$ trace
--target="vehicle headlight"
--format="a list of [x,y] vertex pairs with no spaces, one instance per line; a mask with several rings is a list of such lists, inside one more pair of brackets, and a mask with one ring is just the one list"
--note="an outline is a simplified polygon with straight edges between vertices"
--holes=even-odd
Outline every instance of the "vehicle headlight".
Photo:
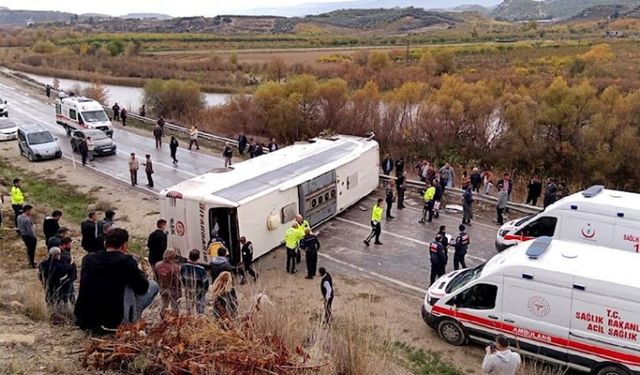
[[504,237],[509,231],[508,229],[504,229],[502,230],[501,230],[498,232],[500,237]]
[[431,306],[435,305],[439,300],[441,298],[433,297],[429,297],[428,300],[428,304]]

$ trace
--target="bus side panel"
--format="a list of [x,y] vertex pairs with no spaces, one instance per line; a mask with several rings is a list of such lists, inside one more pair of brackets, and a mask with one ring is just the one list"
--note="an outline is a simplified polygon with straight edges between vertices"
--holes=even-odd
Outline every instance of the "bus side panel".
[[377,146],[362,155],[357,159],[336,169],[337,185],[338,192],[337,197],[337,211],[341,212],[350,206],[354,204],[369,194],[377,188],[379,184],[379,150]]
[[160,210],[161,217],[167,220],[168,242],[168,248],[172,248],[176,250],[179,256],[187,258],[189,250],[187,238],[187,234],[185,224],[185,200],[165,197],[162,198]]
[[[276,191],[248,202],[242,203],[238,209],[238,216],[240,236],[244,236],[254,244],[254,259],[255,259],[267,253],[271,250],[281,245],[284,239],[285,232],[289,228],[297,213],[299,205],[298,189],[297,186],[285,191]],[[276,216],[278,226],[269,231],[268,224],[269,216]],[[283,222],[283,212],[285,213],[284,224]]]
[[589,359],[593,362],[614,362],[623,364],[633,371],[640,371],[640,304],[637,300],[637,290],[625,286],[609,284],[601,281],[588,280],[576,277],[573,284],[584,287],[584,290],[574,288],[571,310],[571,321],[569,349],[570,360],[574,361],[581,357]]

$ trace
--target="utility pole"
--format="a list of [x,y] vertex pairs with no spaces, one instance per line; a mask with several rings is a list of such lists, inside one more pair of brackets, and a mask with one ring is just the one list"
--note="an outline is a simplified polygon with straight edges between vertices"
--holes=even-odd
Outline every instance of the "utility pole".
[[410,41],[409,37],[407,37],[406,42],[406,50],[405,65],[409,66],[410,52]]

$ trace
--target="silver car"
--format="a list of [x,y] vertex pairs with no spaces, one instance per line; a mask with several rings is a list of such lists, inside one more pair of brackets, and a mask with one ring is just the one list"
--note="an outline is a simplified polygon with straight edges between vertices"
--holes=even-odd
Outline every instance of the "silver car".
[[0,118],[0,141],[12,140],[17,138],[17,133],[18,127],[12,120],[5,118]]
[[51,132],[39,125],[26,125],[18,128],[18,142],[20,153],[25,156],[31,161],[59,158],[62,156],[62,152],[58,144],[56,139]]

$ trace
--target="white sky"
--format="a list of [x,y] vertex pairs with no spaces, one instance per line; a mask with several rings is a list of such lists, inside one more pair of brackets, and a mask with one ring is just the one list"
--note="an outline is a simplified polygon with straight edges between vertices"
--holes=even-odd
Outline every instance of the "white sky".
[[78,14],[87,13],[97,13],[115,15],[122,15],[130,13],[161,13],[176,16],[191,16],[227,14],[247,9],[280,7],[311,2],[316,3],[334,2],[342,0],[231,0],[99,0],[0,0],[0,5],[11,9],[46,10],[64,11]]

